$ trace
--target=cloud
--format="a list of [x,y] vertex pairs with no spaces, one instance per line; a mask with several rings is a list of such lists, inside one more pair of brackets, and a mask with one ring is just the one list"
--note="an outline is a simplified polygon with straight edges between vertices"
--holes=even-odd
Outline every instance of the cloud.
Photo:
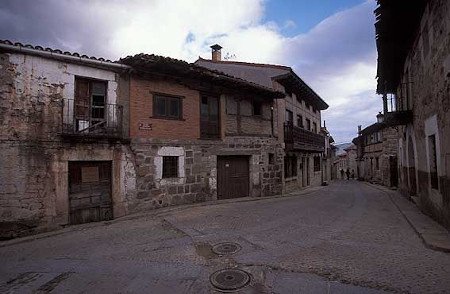
[[296,23],[288,19],[284,23],[264,22],[265,0],[232,0],[213,2],[206,0],[130,0],[125,2],[117,0],[106,1],[56,0],[8,0],[0,2],[0,38],[51,47],[114,59],[141,52],[158,54],[195,62],[198,56],[210,57],[209,45],[219,43],[224,47],[223,55],[235,56],[234,60],[282,64],[291,66],[331,106],[324,114],[327,126],[337,142],[349,141],[355,134],[356,124],[369,124],[374,120],[380,104],[375,92],[376,53],[374,40],[373,13],[375,2],[370,0],[354,7],[334,14],[317,25],[307,33],[291,37],[283,36],[283,31]]

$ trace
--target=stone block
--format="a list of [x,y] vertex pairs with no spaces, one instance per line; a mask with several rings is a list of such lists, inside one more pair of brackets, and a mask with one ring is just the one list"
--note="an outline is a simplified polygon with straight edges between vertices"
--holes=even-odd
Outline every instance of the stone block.
[[168,190],[168,194],[173,195],[173,194],[177,194],[178,192],[177,186],[169,186],[167,190]]
[[149,191],[139,191],[137,194],[136,198],[139,199],[144,199],[149,198],[151,194],[150,195]]

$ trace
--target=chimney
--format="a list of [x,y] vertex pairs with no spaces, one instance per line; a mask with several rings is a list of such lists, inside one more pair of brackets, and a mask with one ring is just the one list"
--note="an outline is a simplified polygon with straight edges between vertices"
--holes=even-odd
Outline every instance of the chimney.
[[379,114],[375,117],[377,117],[377,121],[378,123],[382,123],[384,120],[384,116],[380,111]]
[[215,62],[221,61],[221,51],[222,47],[220,45],[216,44],[213,45],[209,47],[212,49],[212,61]]
[[358,125],[358,135],[361,135],[362,126],[360,125]]

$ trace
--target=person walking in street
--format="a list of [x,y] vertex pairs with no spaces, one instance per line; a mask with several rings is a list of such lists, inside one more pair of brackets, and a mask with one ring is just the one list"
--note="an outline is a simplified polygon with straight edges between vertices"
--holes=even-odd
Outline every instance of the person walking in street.
[[344,179],[344,170],[342,169],[340,170],[341,178],[342,179]]
[[350,178],[350,171],[348,167],[346,171],[347,180],[351,179]]

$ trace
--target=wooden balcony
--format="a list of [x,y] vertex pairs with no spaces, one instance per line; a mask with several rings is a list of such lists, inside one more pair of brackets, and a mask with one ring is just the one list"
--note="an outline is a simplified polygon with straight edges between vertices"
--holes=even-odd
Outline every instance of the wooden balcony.
[[122,139],[123,107],[117,104],[109,104],[103,103],[95,105],[87,104],[81,104],[72,99],[64,99],[62,109],[62,134],[64,138],[83,139]]
[[405,124],[412,123],[413,119],[413,115],[412,110],[398,110],[400,111],[396,111],[386,112],[384,116],[384,123],[388,126],[407,125]]
[[317,134],[298,127],[294,127],[292,123],[286,122],[284,125],[284,139],[287,150],[294,150],[310,152],[325,152],[325,139],[323,135]]

